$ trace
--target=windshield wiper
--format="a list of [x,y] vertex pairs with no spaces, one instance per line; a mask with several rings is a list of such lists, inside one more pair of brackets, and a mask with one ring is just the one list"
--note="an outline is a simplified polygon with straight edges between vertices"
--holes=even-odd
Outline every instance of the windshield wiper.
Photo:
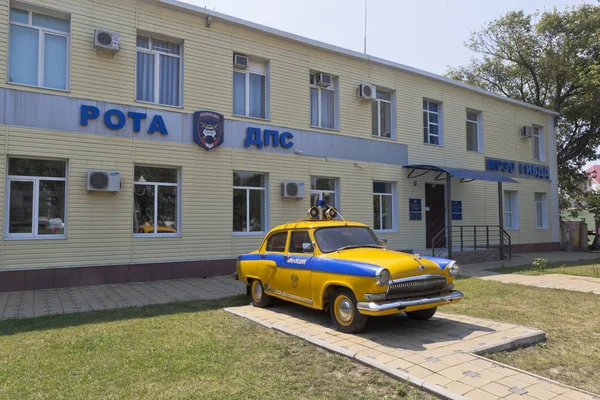
[[360,248],[384,248],[386,247],[381,245],[367,244],[364,244],[360,245],[347,245],[339,248],[335,251],[339,252],[343,250],[349,249]]

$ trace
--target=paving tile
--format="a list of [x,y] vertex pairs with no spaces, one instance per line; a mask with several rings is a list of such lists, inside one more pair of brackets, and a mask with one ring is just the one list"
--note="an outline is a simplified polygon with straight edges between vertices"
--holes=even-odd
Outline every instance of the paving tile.
[[480,389],[475,389],[465,394],[465,397],[472,399],[483,400],[496,400],[500,398],[500,397]]
[[500,397],[504,397],[509,395],[513,393],[511,392],[510,392],[508,387],[500,384],[496,382],[491,382],[481,387],[480,389],[493,395]]

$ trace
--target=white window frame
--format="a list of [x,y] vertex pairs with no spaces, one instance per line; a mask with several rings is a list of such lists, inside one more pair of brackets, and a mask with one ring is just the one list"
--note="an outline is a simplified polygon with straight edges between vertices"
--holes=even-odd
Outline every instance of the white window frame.
[[[311,127],[315,128],[331,130],[339,130],[339,102],[338,93],[339,91],[337,87],[338,83],[338,77],[332,75],[332,83],[329,87],[324,87],[316,85],[316,73],[311,73],[309,79],[309,83],[311,79],[313,83],[309,84],[311,89],[317,89],[318,93],[317,98],[317,119],[318,125],[312,125],[312,115],[309,115],[309,123]],[[321,107],[321,95],[323,90],[332,91],[333,93],[334,104],[333,111],[334,112],[333,119],[333,127],[324,127],[321,120],[322,116]],[[310,88],[309,91],[309,107],[311,113],[312,109],[310,106]]]
[[[372,132],[372,136],[377,137],[384,139],[396,139],[395,107],[395,91],[382,89],[377,89],[376,92],[379,92],[389,94],[390,100],[386,100],[378,98],[372,100],[377,103],[377,116],[372,116],[372,118],[377,118],[377,135]],[[381,127],[381,103],[386,103],[390,104],[390,137],[382,136]]]
[[[135,83],[134,87],[135,93],[134,97],[136,102],[148,104],[154,104],[168,107],[183,108],[183,45],[182,41],[165,38],[159,35],[155,35],[138,32],[136,36],[135,78]],[[162,55],[180,59],[179,60],[179,80],[178,84],[179,88],[179,104],[177,105],[164,104],[159,102],[160,96],[160,56]],[[137,99],[137,53],[140,52],[154,55],[155,70],[154,83],[154,102]],[[165,41],[179,46],[179,54],[174,54],[152,49],[152,41],[154,40]],[[137,38],[140,37],[147,38],[149,44],[148,48],[140,47],[137,44]]]
[[391,218],[392,224],[391,228],[383,229],[374,229],[374,232],[382,233],[391,232],[397,232],[397,227],[396,220],[397,222],[396,213],[397,205],[396,184],[395,182],[379,181],[373,181],[373,183],[381,183],[390,184],[391,188],[391,193],[377,193],[373,191],[373,197],[379,197],[379,205],[380,203],[379,212],[379,217],[380,227],[384,226],[383,225],[383,221],[382,204],[383,204],[382,197],[390,197],[392,202],[391,203],[392,214]]
[[[135,186],[154,186],[154,219],[153,223],[154,229],[154,233],[140,233],[134,232],[132,236],[141,238],[146,237],[177,237],[181,236],[181,204],[182,200],[181,189],[181,168],[170,166],[162,166],[143,164],[135,164],[135,166],[142,167],[171,169],[177,171],[177,183],[156,182],[142,181],[134,181],[134,200],[135,202]],[[177,232],[173,233],[157,233],[158,221],[158,189],[160,186],[167,187],[176,187],[177,189],[176,213],[177,217]],[[133,212],[136,212],[134,203]]]
[[[519,230],[519,218],[518,195],[518,191],[506,190],[504,192],[503,204],[504,222],[504,230]],[[506,210],[506,205],[507,195],[510,200],[511,210],[509,211]],[[506,223],[510,220],[510,226]]]
[[[11,4],[9,8],[9,24],[38,30],[38,85],[33,85],[10,81],[10,61],[6,64],[7,71],[6,82],[10,84],[43,88],[49,90],[53,90],[67,92],[70,90],[70,59],[71,31],[72,27],[70,15],[67,19],[62,13],[54,12],[45,9],[37,10],[33,10],[19,2],[15,4]],[[48,87],[44,86],[44,60],[45,34],[50,34],[56,36],[67,38],[66,61],[66,76],[65,89]],[[33,25],[33,12],[37,14],[45,15],[66,20],[68,19],[69,23],[69,32],[65,32],[48,28]],[[10,20],[10,10],[14,8],[19,10],[28,12],[28,24],[23,23]],[[10,55],[10,38],[8,38],[8,58]]]
[[[428,123],[427,128],[428,141],[423,144],[443,147],[444,143],[443,128],[443,111],[441,102],[425,98],[421,101],[427,102],[427,110],[421,107],[423,113],[427,113],[427,119]],[[437,124],[429,122],[429,114],[438,114],[438,120]],[[431,133],[429,129],[430,124],[438,125],[438,134],[436,135]],[[437,104],[438,109],[437,113],[429,110],[429,103]],[[438,144],[431,143],[431,136],[438,136]]]
[[[242,231],[233,231],[233,236],[243,236],[264,235],[269,230],[268,225],[268,200],[267,196],[268,192],[267,190],[268,186],[268,175],[264,173],[245,171],[234,171],[234,173],[245,173],[264,176],[263,177],[264,186],[260,187],[254,186],[237,186],[233,185],[232,195],[233,197],[233,190],[246,190],[246,202],[247,206],[246,211],[246,230]],[[264,228],[262,231],[250,231],[250,191],[253,190],[264,192],[263,197],[264,201],[263,201],[261,217],[263,218],[262,224]]]
[[[533,153],[532,156],[534,161],[544,162],[546,161],[545,140],[544,132],[543,127],[533,125],[532,144],[532,149]],[[538,144],[539,157],[536,157],[536,148],[535,144],[537,138]]]
[[[247,69],[236,67],[234,67],[233,73],[240,73],[245,75],[245,83],[244,115],[235,113],[235,110],[231,110],[234,116],[238,116],[262,120],[269,120],[270,116],[269,91],[269,75],[270,70],[268,61],[261,62],[249,59],[249,65]],[[265,91],[264,101],[265,117],[250,116],[250,74],[258,75],[264,77],[264,93]],[[235,93],[232,87],[232,95],[235,96]],[[233,76],[232,78],[232,85],[233,83]]]
[[[465,118],[466,123],[476,123],[477,141],[477,150],[472,150],[467,148],[467,151],[483,153],[484,152],[483,145],[483,129],[482,112],[477,110],[471,109],[466,109]],[[476,121],[468,119],[468,113],[474,113],[478,117]],[[468,136],[468,131],[466,133]]]
[[[67,236],[67,230],[68,190],[68,186],[69,166],[67,161],[62,159],[44,158],[25,156],[11,156],[7,158],[6,194],[5,211],[6,217],[4,227],[4,237],[6,240],[17,239],[30,239],[34,240],[53,239],[65,239]],[[65,181],[64,218],[64,225],[63,234],[52,234],[40,235],[38,232],[39,227],[37,222],[39,217],[39,187],[40,181]],[[33,182],[32,221],[32,233],[9,233],[10,219],[11,181],[28,182]],[[12,158],[17,159],[21,158],[26,159],[34,159],[60,161],[65,162],[65,177],[48,177],[34,176],[8,175],[8,160]]]
[[[536,225],[536,229],[548,229],[548,224],[547,201],[547,194],[542,192],[534,192],[534,205]],[[542,215],[542,221],[538,221],[538,207],[542,208],[541,209]],[[540,194],[541,199],[536,201],[535,195]]]
[[[333,207],[339,210],[340,199],[339,198],[339,178],[328,177],[320,176],[311,176],[311,189],[310,193],[312,198],[313,193],[319,195],[318,200],[323,200],[323,194],[326,193],[335,195],[335,203]],[[334,184],[334,190],[328,190],[312,189],[313,183],[317,179],[329,179],[333,180]]]

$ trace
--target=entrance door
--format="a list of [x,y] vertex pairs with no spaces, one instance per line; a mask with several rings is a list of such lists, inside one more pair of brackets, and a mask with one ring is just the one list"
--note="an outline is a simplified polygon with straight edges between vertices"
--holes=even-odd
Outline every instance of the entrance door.
[[[446,223],[445,219],[446,215],[445,204],[445,185],[436,184],[425,184],[425,191],[426,223],[426,242],[427,248],[432,248],[432,239],[444,229]],[[438,242],[437,246],[445,245],[445,240],[442,242]]]

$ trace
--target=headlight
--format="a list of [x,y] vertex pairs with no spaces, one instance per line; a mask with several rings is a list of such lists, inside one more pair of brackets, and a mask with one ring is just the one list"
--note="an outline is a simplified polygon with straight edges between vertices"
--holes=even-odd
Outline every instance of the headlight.
[[456,261],[451,261],[447,266],[449,274],[453,277],[455,277],[458,275],[460,268],[460,264]]
[[383,286],[387,285],[389,281],[391,276],[389,270],[385,269],[386,268],[381,268],[376,272],[376,276],[375,277],[377,285],[382,286]]

